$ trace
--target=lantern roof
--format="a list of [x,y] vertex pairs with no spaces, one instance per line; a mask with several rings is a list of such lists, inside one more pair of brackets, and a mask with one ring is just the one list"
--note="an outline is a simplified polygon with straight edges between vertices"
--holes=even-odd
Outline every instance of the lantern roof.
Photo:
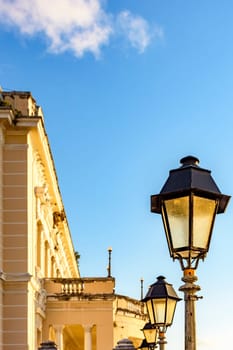
[[181,299],[177,296],[177,295],[172,285],[172,284],[166,282],[165,277],[163,276],[159,276],[158,275],[157,280],[155,283],[151,285],[145,297],[142,301],[146,301],[150,299],[159,299],[168,298],[177,300],[177,301]]
[[198,193],[203,195],[207,195],[211,197],[219,200],[218,211],[216,212],[220,213],[224,212],[230,198],[230,196],[223,195],[216,184],[211,175],[211,171],[203,168],[199,167],[199,159],[193,156],[188,156],[181,159],[180,162],[182,166],[176,169],[170,170],[168,178],[161,190],[159,195],[155,195],[151,196],[151,211],[157,213],[161,213],[161,198],[171,195],[179,197],[182,193],[191,192]]
[[117,346],[112,350],[135,350],[135,348],[132,341],[129,339],[125,338],[120,340],[117,342]]
[[144,325],[143,330],[154,329],[155,327],[150,323],[152,322],[148,322]]

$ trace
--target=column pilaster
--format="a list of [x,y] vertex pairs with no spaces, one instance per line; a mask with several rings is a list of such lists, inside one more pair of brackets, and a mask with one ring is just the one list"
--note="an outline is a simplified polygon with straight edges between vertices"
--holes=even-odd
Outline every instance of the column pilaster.
[[84,350],[92,350],[92,336],[91,332],[92,328],[92,325],[83,325],[84,331]]
[[58,350],[63,350],[63,332],[64,326],[62,325],[54,325],[53,327],[55,331],[56,339],[56,343]]

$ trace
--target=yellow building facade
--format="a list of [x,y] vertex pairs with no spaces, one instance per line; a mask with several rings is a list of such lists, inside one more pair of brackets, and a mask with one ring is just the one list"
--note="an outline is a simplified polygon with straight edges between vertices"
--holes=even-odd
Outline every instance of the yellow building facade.
[[30,92],[2,92],[0,94],[0,213],[1,217],[0,236],[0,350],[37,350],[43,341],[52,340],[57,344],[59,350],[112,350],[120,339],[127,338],[133,341],[135,346],[139,346],[142,338],[141,330],[147,320],[144,305],[135,299],[115,294],[115,279],[110,276],[99,278],[81,277],[63,204],[54,163],[45,128],[43,113]]

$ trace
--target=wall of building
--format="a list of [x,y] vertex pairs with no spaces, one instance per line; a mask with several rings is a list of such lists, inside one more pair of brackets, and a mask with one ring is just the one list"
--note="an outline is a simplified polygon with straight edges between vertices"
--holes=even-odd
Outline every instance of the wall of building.
[[43,278],[61,275],[69,277],[79,277],[79,273],[70,234],[66,220],[52,157],[44,127],[41,111],[36,105],[35,101],[29,93],[15,93],[3,93],[6,103],[0,103],[0,211],[1,215],[0,230],[0,256],[1,280],[0,311],[1,315],[0,332],[0,348],[4,350],[18,349],[23,350],[28,349],[33,350],[37,348],[42,338],[42,324],[46,315],[45,308],[46,294],[41,282]]

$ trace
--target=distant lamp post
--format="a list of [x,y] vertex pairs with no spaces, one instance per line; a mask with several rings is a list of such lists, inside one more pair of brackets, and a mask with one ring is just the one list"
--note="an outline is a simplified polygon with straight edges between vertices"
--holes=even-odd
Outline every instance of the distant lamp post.
[[199,167],[199,160],[191,155],[181,159],[181,167],[170,171],[168,178],[159,195],[151,195],[151,211],[162,215],[170,256],[174,259],[178,259],[184,272],[182,280],[186,283],[179,289],[184,292],[185,302],[185,350],[196,350],[195,307],[194,303],[198,298],[195,294],[201,288],[193,283],[197,280],[195,272],[200,259],[204,259],[209,249],[212,232],[216,214],[223,213],[229,201],[230,197],[221,193],[213,179],[210,171]]
[[158,328],[157,328],[149,322],[147,323],[146,323],[142,330],[146,341],[148,345],[149,349],[153,350],[154,349],[155,349],[157,343],[158,333]]
[[108,277],[112,277],[111,274],[111,259],[112,249],[110,246],[108,249],[108,265],[107,269],[108,273]]
[[141,300],[143,297],[143,282],[144,282],[143,278],[140,279],[141,289]]
[[154,284],[151,285],[144,299],[143,300],[146,304],[147,309],[150,321],[151,324],[159,330],[159,340],[160,350],[164,350],[166,342],[165,337],[166,330],[168,326],[171,326],[173,320],[177,302],[180,300],[171,284],[167,283],[164,276],[159,276]]

